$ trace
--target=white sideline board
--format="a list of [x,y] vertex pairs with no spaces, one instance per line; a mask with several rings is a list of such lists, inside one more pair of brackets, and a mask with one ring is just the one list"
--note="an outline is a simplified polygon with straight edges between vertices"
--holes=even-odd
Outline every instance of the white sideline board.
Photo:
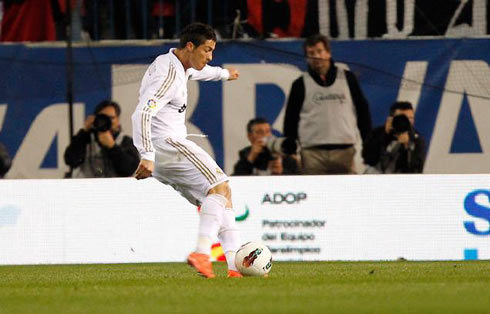
[[[412,260],[441,260],[490,259],[490,175],[346,175],[342,176],[231,177],[230,182],[233,192],[233,202],[243,243],[251,240],[264,242],[273,251],[273,260],[394,260],[401,258]],[[187,254],[195,248],[197,235],[198,211],[174,190],[153,179],[141,180],[124,178],[120,179],[78,179],[0,180],[0,265],[33,264],[174,262],[184,261]],[[219,250],[213,250],[214,259],[220,254]]]

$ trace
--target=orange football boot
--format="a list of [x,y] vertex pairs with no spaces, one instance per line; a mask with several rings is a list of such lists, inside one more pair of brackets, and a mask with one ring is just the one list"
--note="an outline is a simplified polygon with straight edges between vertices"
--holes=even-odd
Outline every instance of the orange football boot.
[[228,278],[237,277],[243,277],[243,276],[240,272],[233,270],[228,270],[228,274],[227,276]]
[[208,255],[201,253],[194,252],[189,255],[187,259],[187,263],[198,271],[199,274],[207,278],[215,278],[215,274],[214,274],[212,269],[212,265],[209,259],[209,255]]

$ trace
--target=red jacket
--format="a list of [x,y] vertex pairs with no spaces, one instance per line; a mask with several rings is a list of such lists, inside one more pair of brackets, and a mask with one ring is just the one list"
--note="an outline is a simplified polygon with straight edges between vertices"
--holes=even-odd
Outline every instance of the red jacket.
[[[53,13],[52,0],[25,0],[4,4],[4,14],[2,20],[0,41],[20,42],[21,41],[52,41],[56,40],[56,31]],[[63,9],[65,0],[58,0]]]

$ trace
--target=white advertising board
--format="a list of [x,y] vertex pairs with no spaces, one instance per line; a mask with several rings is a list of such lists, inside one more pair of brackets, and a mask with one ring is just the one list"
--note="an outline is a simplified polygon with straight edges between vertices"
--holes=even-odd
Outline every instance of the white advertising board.
[[[400,258],[411,260],[441,260],[490,259],[490,175],[354,175],[348,176],[244,177],[230,177],[234,206],[243,241],[262,241],[270,247],[274,260],[394,260]],[[171,188],[151,179],[139,181],[128,179],[37,180],[0,180],[0,264],[124,263],[184,261],[187,254],[194,249],[197,236],[198,215],[196,209]],[[213,257],[220,260],[220,249],[214,248]]]
[[[486,175],[387,175],[383,176],[366,175],[362,176],[325,176],[319,177],[255,178],[253,184],[247,183],[245,178],[233,182],[235,209],[248,208],[250,212],[248,220],[240,226],[245,240],[260,239],[270,247],[276,260],[394,260],[400,258],[412,260],[458,260],[478,256],[485,259],[490,258],[490,176]],[[247,193],[242,192],[246,186]]]

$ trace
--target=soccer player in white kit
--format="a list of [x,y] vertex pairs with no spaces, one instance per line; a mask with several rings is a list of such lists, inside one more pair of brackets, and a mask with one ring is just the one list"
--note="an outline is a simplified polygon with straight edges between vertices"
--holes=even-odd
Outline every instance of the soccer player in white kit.
[[170,185],[193,204],[201,206],[197,246],[195,251],[188,256],[187,262],[203,276],[209,278],[215,277],[210,260],[211,245],[217,235],[225,254],[228,266],[228,277],[241,277],[234,263],[236,252],[240,245],[239,231],[235,223],[235,214],[232,207],[231,190],[228,184],[228,178],[212,158],[200,147],[186,138],[185,116],[187,97],[187,80],[236,80],[239,75],[237,70],[209,66],[216,43],[216,34],[208,24],[194,23],[184,28],[181,34],[178,48],[172,49],[167,53],[157,57],[147,70],[142,80],[137,107],[132,116],[133,134],[133,141],[141,156],[141,160],[135,174],[136,179],[143,179],[152,176],[161,182]]

